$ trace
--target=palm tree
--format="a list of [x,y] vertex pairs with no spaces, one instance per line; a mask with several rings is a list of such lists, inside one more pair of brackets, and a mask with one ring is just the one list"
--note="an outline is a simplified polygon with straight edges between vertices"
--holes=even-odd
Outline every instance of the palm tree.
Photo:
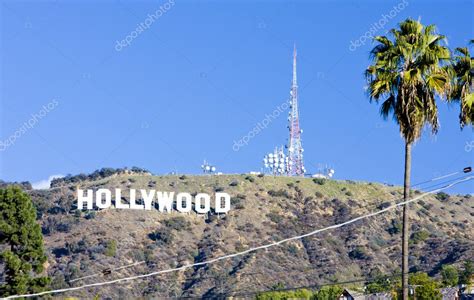
[[[474,60],[471,56],[468,48],[455,48],[455,56],[451,65],[449,68],[454,78],[453,88],[449,96],[449,101],[459,101],[461,106],[460,119],[461,128],[467,125],[474,125],[474,94],[473,90],[474,64]],[[474,40],[470,40],[470,45],[474,44]]]
[[[404,200],[409,200],[410,192],[411,154],[412,145],[421,137],[423,128],[428,125],[434,135],[439,128],[435,95],[445,96],[450,91],[450,83],[448,71],[443,67],[450,57],[449,49],[441,44],[445,37],[436,33],[435,25],[424,26],[418,21],[408,19],[399,24],[399,28],[390,30],[391,38],[384,36],[378,36],[373,39],[378,43],[371,51],[371,59],[373,63],[366,71],[370,101],[382,102],[380,112],[385,119],[391,114],[398,125],[401,135],[405,142]],[[409,237],[408,218],[408,205],[404,205],[403,212],[402,257],[403,255],[402,273],[403,299],[408,299],[408,241]]]

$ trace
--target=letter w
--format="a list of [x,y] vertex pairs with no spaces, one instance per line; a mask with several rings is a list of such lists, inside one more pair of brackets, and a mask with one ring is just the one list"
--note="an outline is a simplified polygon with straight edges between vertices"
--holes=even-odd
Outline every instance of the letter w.
[[165,207],[168,213],[171,212],[173,203],[174,192],[169,192],[171,193],[165,192],[158,192],[156,193],[157,197],[159,206],[159,210],[160,212],[164,212]]

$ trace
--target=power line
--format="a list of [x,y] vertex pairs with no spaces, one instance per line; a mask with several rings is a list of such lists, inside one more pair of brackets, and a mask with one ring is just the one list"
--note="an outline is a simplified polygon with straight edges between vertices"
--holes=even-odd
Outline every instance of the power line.
[[108,281],[83,285],[75,287],[52,290],[37,293],[20,295],[15,295],[9,296],[3,299],[12,299],[26,297],[32,297],[50,294],[67,292],[87,288],[112,284],[144,278],[161,274],[179,271],[198,266],[211,264],[223,260],[247,254],[258,250],[270,248],[287,242],[304,238],[325,231],[341,227],[358,221],[364,219],[378,215],[395,208],[418,200],[427,195],[441,191],[456,185],[474,179],[474,175],[469,177],[459,180],[440,188],[426,192],[412,199],[395,204],[375,212],[360,216],[339,224],[332,225],[324,228],[315,230],[308,233],[288,238],[275,242],[248,249],[243,251],[218,257],[216,258],[201,262],[186,265],[179,267],[157,271],[149,273],[126,277]]
[[[362,206],[358,207],[355,209],[356,211],[361,209],[380,205],[388,202],[389,201],[403,200],[405,198],[401,197],[400,198],[392,199],[388,199],[388,201],[380,201],[376,203],[372,203]],[[435,187],[444,185],[450,182],[451,182],[465,178],[467,178],[469,175],[465,176],[463,176],[448,180],[425,187],[425,189],[430,189]],[[417,184],[411,187],[413,187],[430,182],[433,182],[433,180],[428,180],[430,181],[424,181],[423,183]],[[461,173],[462,172],[455,172],[457,173],[451,173],[450,176]],[[439,181],[439,179],[446,178],[446,176],[442,176],[437,178]]]
[[[145,260],[141,261],[135,262],[128,265],[110,269],[111,268],[106,268],[99,272],[88,275],[70,280],[67,282],[71,283],[82,280],[95,277],[102,275],[107,275],[113,271],[116,271],[132,267],[146,263],[146,261]],[[459,172],[454,172],[444,175],[428,180],[413,185],[412,187],[418,186],[427,183],[435,181],[441,179],[453,176],[463,172],[464,171],[457,171]],[[395,199],[389,199],[386,201],[382,201],[377,203],[373,203],[355,208],[356,213],[362,209],[370,207],[375,206],[392,201],[403,200],[403,198],[398,198],[392,197]],[[461,177],[454,179],[448,180],[438,184],[427,187],[425,188],[432,188],[441,184],[445,184],[452,181],[460,179],[465,177]],[[363,200],[371,200],[379,197],[374,197]]]
[[139,265],[146,263],[146,261],[138,261],[140,262],[135,262],[127,265],[114,268],[107,268],[98,273],[92,274],[85,276],[69,280],[69,284],[70,283],[81,280],[94,277],[101,275],[107,275],[105,274],[110,273],[113,271],[117,271]]
[[[140,262],[135,262],[128,265],[118,267],[114,268],[106,268],[99,272],[70,280],[69,283],[72,283],[77,281],[95,277],[102,275],[110,275],[113,271],[117,271],[146,263],[146,261],[138,261]],[[427,183],[435,181],[441,179],[453,176],[462,172],[467,173],[471,171],[471,167],[466,167],[461,171],[453,172],[448,174],[433,178],[432,179],[415,184],[412,187],[418,186]],[[370,204],[354,209],[357,211],[361,209],[382,204],[388,201],[382,201],[384,202]],[[59,189],[71,186],[77,186],[77,184],[69,185],[56,187],[51,189]],[[426,188],[431,188],[451,181],[453,180],[449,180]],[[404,199],[399,197],[398,199],[389,199],[389,201],[397,200]],[[207,279],[211,277],[201,277],[201,279]],[[254,274],[260,274],[258,273],[251,273]],[[241,276],[245,274],[244,272]],[[456,178],[459,179],[461,178]],[[367,200],[369,199],[364,199]]]

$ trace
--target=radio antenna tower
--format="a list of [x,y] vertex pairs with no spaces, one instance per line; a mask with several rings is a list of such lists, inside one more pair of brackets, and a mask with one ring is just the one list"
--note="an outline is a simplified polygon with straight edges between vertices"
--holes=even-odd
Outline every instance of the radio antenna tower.
[[287,146],[288,150],[288,157],[287,172],[288,176],[304,176],[305,170],[303,162],[303,150],[302,143],[301,139],[302,129],[300,129],[299,121],[298,104],[297,82],[296,65],[296,46],[294,46],[293,61],[293,73],[292,84],[290,94],[291,95],[290,100],[289,124],[288,126],[290,134],[289,138],[289,142]]

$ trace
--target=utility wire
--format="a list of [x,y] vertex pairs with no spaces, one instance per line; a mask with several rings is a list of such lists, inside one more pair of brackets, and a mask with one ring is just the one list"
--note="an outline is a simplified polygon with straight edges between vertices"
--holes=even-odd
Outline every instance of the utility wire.
[[319,229],[300,235],[288,238],[275,242],[248,249],[243,251],[218,257],[216,258],[201,262],[189,264],[174,268],[162,270],[144,274],[126,277],[113,280],[83,285],[75,287],[52,290],[37,293],[18,295],[14,295],[3,298],[5,299],[13,299],[25,297],[32,297],[78,290],[90,287],[102,286],[112,284],[144,278],[161,274],[179,271],[198,266],[210,264],[223,260],[247,254],[258,250],[270,248],[287,242],[304,238],[328,230],[337,228],[368,218],[378,215],[395,208],[418,200],[427,195],[435,193],[449,188],[458,184],[472,180],[474,176],[469,176],[469,177],[459,180],[437,189],[426,192],[412,199],[395,204],[375,212],[354,218],[345,222]]
[[[403,200],[403,196],[396,199],[395,200],[395,196],[394,199],[389,199],[385,201],[380,201],[375,203],[371,203],[366,205],[355,208],[356,211],[361,209],[380,205],[386,203],[390,201]],[[467,175],[463,176],[448,180],[425,187],[425,189],[429,189],[447,184],[447,183],[451,182],[465,178],[466,178],[470,175]],[[442,177],[438,177],[438,179],[446,178],[443,175]],[[430,181],[425,181],[424,183],[432,182],[432,180]],[[457,172],[456,174],[458,174],[461,172]],[[453,175],[456,173],[451,173]],[[413,191],[410,192],[413,193]]]
[[[67,282],[71,283],[82,280],[95,277],[102,275],[107,275],[114,271],[116,271],[132,267],[146,263],[146,261],[144,260],[142,261],[135,262],[128,265],[123,266],[111,269],[110,268],[106,268],[99,272],[88,275],[70,280]],[[412,187],[418,186],[423,184],[435,181],[441,179],[453,176],[463,172],[464,171],[457,171],[459,172],[454,172],[421,182],[414,185]],[[403,198],[398,198],[392,197],[395,199],[389,199],[385,201],[381,201],[377,203],[373,203],[355,208],[356,213],[362,209],[374,206],[377,206],[381,204],[386,203],[389,201],[403,200]],[[437,184],[425,188],[431,188],[453,181],[453,179]],[[371,200],[379,197],[373,197],[365,200]],[[454,180],[457,180],[465,177],[455,178]]]
[[147,261],[138,261],[140,262],[135,262],[130,264],[114,268],[107,268],[102,271],[103,272],[93,274],[78,278],[70,280],[69,279],[69,283],[75,282],[76,281],[94,277],[101,275],[105,275],[114,271],[118,271],[124,269],[139,265],[143,264]]
[[[75,282],[81,280],[96,277],[100,275],[108,275],[113,271],[117,271],[123,269],[129,268],[134,266],[146,263],[146,261],[140,261],[131,264],[111,269],[107,268],[100,272],[73,279],[68,282],[70,283]],[[412,187],[418,186],[427,183],[452,176],[466,171],[470,172],[470,167],[466,167],[463,171],[454,172],[434,178],[426,181],[415,184]],[[366,205],[355,209],[357,211],[361,209],[382,204],[388,202],[383,200],[383,202]],[[453,180],[450,180],[437,184],[426,188],[431,188],[451,181]],[[390,199],[387,201],[400,200],[400,198],[396,199]],[[457,178],[456,180],[461,178]]]

